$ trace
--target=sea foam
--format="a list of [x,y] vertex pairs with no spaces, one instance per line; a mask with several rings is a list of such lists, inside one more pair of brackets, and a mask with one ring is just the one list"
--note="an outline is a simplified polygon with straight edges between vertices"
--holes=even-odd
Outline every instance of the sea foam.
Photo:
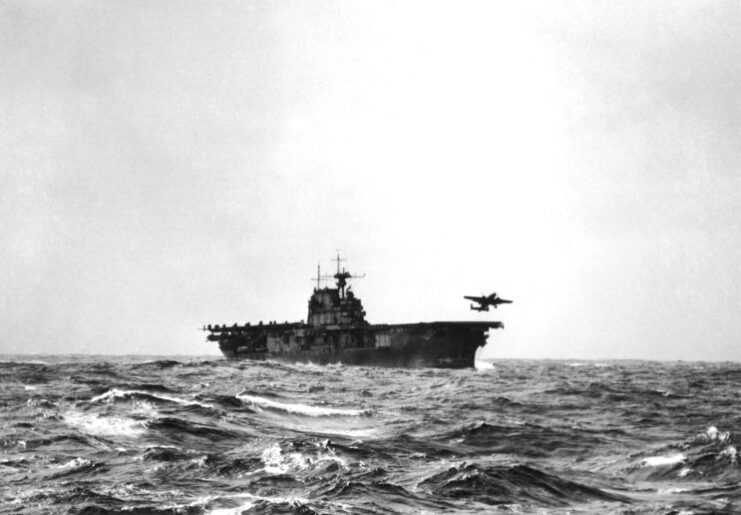
[[125,399],[129,397],[144,396],[148,398],[174,403],[185,406],[190,405],[195,405],[211,409],[217,409],[213,405],[189,399],[182,399],[177,397],[153,393],[148,391],[136,390],[123,390],[114,388],[106,392],[90,399],[90,403],[102,402],[110,402],[116,399]]
[[104,435],[108,436],[119,435],[127,437],[136,437],[144,433],[146,429],[144,422],[122,417],[112,416],[102,416],[94,414],[72,411],[63,414],[63,420],[66,424],[77,428],[88,434],[95,435]]
[[687,459],[686,456],[680,453],[669,456],[658,456],[645,458],[641,461],[643,466],[654,467],[664,466],[677,464],[683,462]]
[[248,501],[241,505],[235,508],[220,508],[211,510],[206,512],[207,515],[241,515],[245,511],[251,509],[256,503]]
[[478,370],[492,370],[495,368],[493,363],[486,361],[480,360],[476,360],[474,364],[475,369]]
[[242,401],[253,405],[257,407],[278,410],[290,413],[315,417],[338,416],[362,416],[372,414],[371,410],[331,408],[293,403],[283,403],[267,399],[262,397],[250,395],[240,393],[235,396]]

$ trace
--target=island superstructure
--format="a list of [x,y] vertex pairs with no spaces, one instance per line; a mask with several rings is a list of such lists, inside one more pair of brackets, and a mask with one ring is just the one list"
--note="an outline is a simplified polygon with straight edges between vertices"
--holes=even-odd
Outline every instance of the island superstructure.
[[425,367],[458,368],[473,367],[477,349],[485,344],[489,330],[503,328],[503,323],[496,321],[442,321],[396,324],[369,324],[361,301],[348,285],[348,280],[357,277],[340,267],[341,259],[337,256],[337,272],[331,276],[335,281],[335,287],[320,287],[323,277],[318,269],[315,287],[309,300],[307,320],[298,322],[264,322],[227,325],[208,325],[203,328],[208,332],[207,341],[218,342],[221,352],[229,359],[271,360],[320,364],[337,363],[352,365],[399,367]]

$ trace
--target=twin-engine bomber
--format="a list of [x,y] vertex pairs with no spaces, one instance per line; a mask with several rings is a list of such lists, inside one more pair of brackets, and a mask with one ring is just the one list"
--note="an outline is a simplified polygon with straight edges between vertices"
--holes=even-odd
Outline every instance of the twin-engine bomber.
[[236,359],[270,360],[319,364],[340,363],[347,365],[359,365],[414,368],[419,367],[460,368],[473,367],[477,349],[485,344],[489,330],[503,328],[503,323],[495,321],[446,321],[394,324],[371,324],[367,322],[361,300],[355,296],[347,281],[355,277],[339,266],[341,259],[337,256],[337,273],[332,276],[336,281],[336,288],[321,287],[321,273],[317,273],[317,285],[309,300],[307,322],[253,324],[237,325],[209,325],[203,328],[210,333],[206,340],[218,342],[221,351],[227,358]]

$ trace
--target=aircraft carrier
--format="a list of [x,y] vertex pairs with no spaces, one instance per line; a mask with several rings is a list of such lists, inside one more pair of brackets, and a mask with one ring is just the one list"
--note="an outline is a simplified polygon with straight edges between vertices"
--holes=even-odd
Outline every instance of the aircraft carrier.
[[357,278],[339,266],[341,259],[337,256],[337,273],[331,276],[336,282],[335,288],[321,287],[321,280],[329,277],[323,277],[318,269],[315,288],[309,300],[307,321],[278,323],[274,322],[238,325],[206,325],[203,329],[209,332],[206,340],[218,343],[222,354],[231,359],[271,360],[320,364],[338,363],[353,365],[413,368],[420,367],[459,368],[474,367],[476,350],[487,342],[488,330],[503,328],[503,323],[494,321],[443,321],[397,324],[371,324],[367,322],[361,301],[347,284],[348,279]]

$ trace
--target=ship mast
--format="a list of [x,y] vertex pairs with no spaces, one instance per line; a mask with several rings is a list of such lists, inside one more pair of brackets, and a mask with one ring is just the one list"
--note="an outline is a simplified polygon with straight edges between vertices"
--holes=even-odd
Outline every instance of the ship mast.
[[316,281],[317,285],[315,289],[315,291],[320,289],[320,282],[322,278],[321,273],[320,263],[318,263],[317,268],[317,275],[315,279],[311,279],[312,281]]
[[340,269],[340,262],[346,260],[340,258],[339,251],[335,260],[337,263],[337,273],[333,276],[337,281],[337,286],[341,299],[345,299],[345,287],[347,284],[347,279],[356,278],[360,278],[365,277],[365,274],[361,275],[353,275],[346,271],[344,268]]
[[346,259],[340,258],[340,255],[338,250],[336,258],[333,260],[336,261],[337,267],[337,274],[340,274],[340,262],[346,261]]

